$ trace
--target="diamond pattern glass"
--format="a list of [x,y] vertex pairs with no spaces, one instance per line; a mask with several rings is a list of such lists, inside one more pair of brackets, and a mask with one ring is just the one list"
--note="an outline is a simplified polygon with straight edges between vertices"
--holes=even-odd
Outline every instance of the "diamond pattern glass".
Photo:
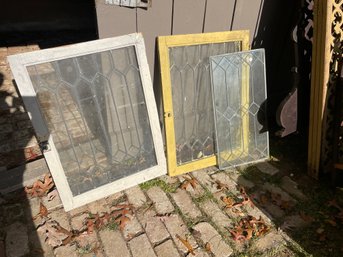
[[268,133],[264,126],[266,111],[266,90],[265,59],[264,48],[255,50],[233,53],[210,57],[212,90],[215,121],[216,141],[216,146],[219,168],[224,169],[233,166],[250,163],[263,160],[269,157],[269,144]]
[[111,50],[28,66],[27,69],[34,88],[36,92],[41,111],[52,136],[73,195],[75,196],[103,185],[148,168],[157,164],[151,130],[134,46]]
[[225,43],[218,43],[171,47],[169,48],[170,68],[174,122],[177,164],[180,165],[214,155],[214,127],[210,80],[209,57],[215,55],[226,53],[236,52],[241,50],[241,42],[227,42]]

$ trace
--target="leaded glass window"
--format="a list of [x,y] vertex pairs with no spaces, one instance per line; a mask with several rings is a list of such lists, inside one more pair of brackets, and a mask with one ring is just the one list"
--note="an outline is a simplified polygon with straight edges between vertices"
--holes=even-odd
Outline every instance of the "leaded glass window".
[[210,57],[213,98],[216,136],[216,146],[219,168],[224,169],[230,167],[254,162],[264,160],[269,157],[269,145],[268,132],[265,125],[266,119],[266,87],[265,64],[265,55],[263,49],[240,52]]
[[[153,96],[151,82],[148,75],[146,60],[142,38],[138,33],[125,37],[95,41],[73,46],[71,51],[68,47],[64,49],[54,49],[10,57],[11,66],[21,92],[24,100],[28,97],[25,93],[28,81],[31,83],[42,118],[41,120],[32,120],[34,124],[41,121],[46,127],[49,134],[49,144],[58,157],[59,162],[63,171],[63,181],[68,184],[69,193],[68,197],[74,200],[80,198],[84,199],[89,192],[96,192],[97,196],[109,194],[145,180],[166,173],[164,161],[162,141],[159,129],[155,103]],[[28,76],[26,81],[21,81],[15,65],[16,60],[25,66],[25,70]],[[50,169],[54,177],[53,162],[49,162],[49,155],[45,155]],[[56,184],[60,193],[64,188],[57,180]],[[27,110],[34,110],[34,106],[27,104]],[[67,204],[66,209],[74,207]],[[33,65],[29,60],[36,61]],[[87,198],[88,202],[95,199]],[[37,58],[38,55],[46,58]],[[85,203],[81,201],[78,205]]]
[[159,49],[162,79],[164,114],[166,136],[168,171],[170,175],[175,175],[214,165],[216,164],[214,144],[214,126],[211,90],[209,56],[241,51],[248,49],[248,44],[249,40],[247,31],[235,31],[231,32],[210,33],[159,37]]

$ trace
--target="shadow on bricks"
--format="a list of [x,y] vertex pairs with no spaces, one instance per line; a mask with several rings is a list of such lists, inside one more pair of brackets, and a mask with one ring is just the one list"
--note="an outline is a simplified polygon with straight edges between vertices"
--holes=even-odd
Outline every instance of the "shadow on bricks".
[[341,230],[343,222],[343,217],[339,218],[343,211],[343,199],[338,198],[338,194],[328,187],[324,181],[318,182],[308,177],[302,168],[298,168],[299,164],[285,159],[279,161],[267,162],[250,166],[242,172],[235,170],[226,172],[237,184],[238,189],[243,187],[250,200],[253,202],[253,207],[247,204],[244,207],[246,214],[254,217],[257,219],[261,218],[271,227],[266,235],[257,237],[250,248],[259,253],[277,251],[277,249],[291,249],[294,255],[290,256],[307,256],[306,254],[317,257],[322,256],[342,256],[343,250],[343,240],[341,236]]
[[[38,235],[34,222],[34,218],[39,212],[39,199],[29,199],[22,187],[24,180],[25,172],[27,172],[27,164],[31,161],[36,160],[42,157],[41,153],[37,144],[35,149],[30,149],[32,141],[36,141],[30,119],[23,107],[23,101],[32,101],[36,99],[22,99],[19,95],[14,82],[11,78],[10,72],[7,66],[2,66],[0,77],[0,168],[1,175],[0,180],[0,256],[14,257],[29,256],[53,256],[51,249],[47,249],[44,245],[44,239]],[[36,118],[33,114],[32,121]],[[44,172],[48,173],[48,169]]]

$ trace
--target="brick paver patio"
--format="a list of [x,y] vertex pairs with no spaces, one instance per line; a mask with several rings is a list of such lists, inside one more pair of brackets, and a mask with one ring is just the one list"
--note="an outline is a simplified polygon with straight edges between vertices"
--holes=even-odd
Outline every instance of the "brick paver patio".
[[[262,165],[258,164],[254,169],[254,174],[256,181],[249,180],[245,174],[235,169],[227,171],[221,171],[214,168],[206,169],[173,178],[164,176],[68,212],[64,211],[58,195],[50,202],[47,196],[29,199],[19,191],[15,194],[5,195],[1,198],[1,233],[2,247],[6,250],[7,257],[32,256],[131,256],[135,257],[146,256],[170,257],[187,256],[293,256],[289,246],[295,243],[280,229],[275,226],[275,220],[280,224],[294,214],[287,208],[282,209],[277,203],[269,202],[261,202],[262,198],[257,196],[268,192],[277,195],[286,202],[296,203],[305,199],[306,195],[296,188],[296,183],[289,176],[283,175],[273,164],[266,163]],[[270,228],[265,235],[254,235],[250,240],[235,241],[230,232],[240,219],[250,215],[258,219],[262,218]],[[92,233],[87,232],[87,219],[96,215],[103,216],[123,204],[130,204],[133,212],[126,216],[130,219],[121,227],[108,224],[95,228]],[[39,229],[44,222],[55,221],[68,231],[76,230],[85,231],[69,243],[53,248],[49,243],[53,235],[46,231]],[[255,202],[255,207],[249,204],[233,208],[228,208],[222,199],[228,196],[240,203],[244,200],[240,191],[243,186],[251,199]],[[34,218],[40,211],[40,202],[45,205],[49,212],[47,218]],[[277,177],[281,184],[274,184],[270,181]],[[187,247],[183,242],[186,239],[192,250]],[[194,185],[186,182],[193,179]]]

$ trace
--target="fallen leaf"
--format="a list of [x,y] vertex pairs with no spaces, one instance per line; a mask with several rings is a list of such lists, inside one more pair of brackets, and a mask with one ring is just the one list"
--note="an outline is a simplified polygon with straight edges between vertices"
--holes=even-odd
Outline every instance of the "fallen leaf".
[[120,204],[112,206],[112,209],[115,210],[130,209],[132,210],[132,205],[130,204]]
[[37,231],[42,234],[44,235],[46,243],[53,247],[57,247],[62,245],[63,244],[63,240],[67,238],[69,236],[68,235],[58,230],[55,226],[59,224],[55,221],[46,221],[42,226],[38,227]]
[[55,189],[53,190],[47,194],[48,201],[52,201],[55,197],[58,197],[58,194],[57,189]]
[[254,205],[250,198],[246,193],[243,187],[242,189],[241,187],[240,191],[242,195],[243,199],[243,201],[241,202],[235,202],[232,198],[228,196],[226,197],[222,196],[221,199],[226,205],[226,208],[240,207],[244,205],[249,204],[253,209],[254,207]]
[[68,237],[62,240],[62,245],[64,245],[64,246],[72,242],[74,238],[75,238],[81,234],[79,231],[77,231],[71,232],[64,228],[58,224],[56,225],[55,226],[55,227],[57,231],[57,232],[66,234],[67,236]]
[[188,250],[192,255],[195,255],[194,250],[194,249],[187,239],[185,239],[181,238],[177,233],[176,236],[181,242]]
[[248,216],[243,218],[235,225],[233,229],[229,229],[229,231],[233,238],[233,240],[243,242],[241,241],[249,240],[255,236],[260,236],[268,232],[269,228],[261,217],[257,219],[249,214]]
[[233,205],[235,204],[235,202],[231,197],[227,196],[228,197],[222,196],[221,199],[226,205],[226,208],[230,208],[234,206]]
[[119,219],[115,221],[118,221],[119,225],[121,231],[123,231],[126,225],[126,223],[130,221],[130,218],[126,216],[120,216],[122,217],[118,218]]
[[209,242],[206,242],[205,245],[205,249],[207,252],[211,252],[211,246]]
[[218,180],[215,180],[216,186],[217,189],[220,190],[228,190],[229,189],[228,185],[225,184]]
[[245,236],[243,235],[241,231],[233,230],[229,230],[229,231],[232,236],[234,241],[243,241],[245,240]]
[[247,240],[251,239],[253,235],[253,229],[251,228],[249,228],[244,231],[245,237]]
[[41,217],[47,217],[48,213],[48,209],[44,206],[42,202],[40,202],[40,212],[39,213]]
[[194,190],[195,189],[198,183],[196,179],[194,178],[189,178],[185,176],[182,177],[186,180],[181,184],[180,188],[186,190],[187,190],[187,188],[190,184]]
[[232,212],[242,217],[246,216],[245,215],[245,213],[238,208],[234,208],[230,209]]
[[47,209],[41,201],[40,204],[39,213],[31,219],[33,219],[34,220],[38,218],[39,217],[43,218],[48,216],[48,212],[49,213]]
[[131,220],[127,215],[131,215],[133,214],[132,205],[128,204],[117,204],[119,205],[112,206],[113,211],[109,213],[102,213],[102,217],[98,214],[92,215],[92,217],[86,218],[84,224],[86,224],[87,228],[87,233],[89,234],[93,233],[94,229],[101,229],[111,221],[115,222],[120,226],[118,227],[122,230],[124,229],[126,224]]
[[45,195],[49,192],[50,189],[54,187],[54,183],[50,174],[45,174],[44,179],[43,181],[39,180],[35,181],[33,185],[29,187],[25,187],[25,192],[31,196],[32,197],[41,197]]
[[93,220],[89,219],[90,220],[87,220],[86,224],[87,228],[87,232],[88,234],[92,234],[94,231],[94,224]]

